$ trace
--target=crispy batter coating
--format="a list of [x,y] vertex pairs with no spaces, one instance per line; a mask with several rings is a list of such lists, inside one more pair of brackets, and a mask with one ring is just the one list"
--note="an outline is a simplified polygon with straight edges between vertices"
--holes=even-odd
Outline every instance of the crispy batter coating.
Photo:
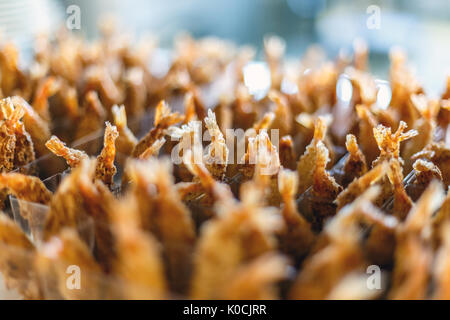
[[[107,116],[107,114],[98,95],[96,91],[89,91],[85,96],[85,102],[81,118],[77,126],[75,137],[75,139],[79,139],[84,137],[92,133],[102,129]],[[92,150],[92,152],[97,152],[97,150]],[[91,148],[95,149],[96,146]]]
[[113,119],[114,117],[114,123],[119,133],[119,136],[117,140],[117,150],[122,153],[129,156],[132,152],[138,142],[138,141],[132,132],[127,125],[127,117],[125,108],[124,104],[120,106],[114,105],[112,109]]
[[[14,133],[14,127],[10,126],[14,124],[14,122],[11,122],[11,119],[6,119],[1,121],[0,122],[0,171],[7,172],[11,171],[14,167],[14,159],[16,143],[16,136]],[[5,100],[1,101],[5,103]]]
[[273,110],[275,117],[271,126],[269,127],[272,129],[279,129],[279,135],[282,136],[289,134],[291,132],[293,125],[293,120],[292,122],[293,117],[287,100],[285,96],[284,96],[279,92],[275,90],[271,90],[268,95],[269,99],[274,102],[276,106],[274,110]]
[[365,105],[358,105],[355,107],[357,115],[359,119],[358,124],[358,129],[359,131],[358,138],[361,145],[361,149],[366,157],[368,163],[372,163],[376,159],[378,155],[377,151],[378,147],[373,133],[378,124],[378,121],[369,108]]
[[138,157],[149,147],[157,140],[161,138],[166,134],[166,130],[171,126],[182,121],[183,120],[183,116],[176,112],[172,113],[169,107],[165,101],[161,101],[157,106],[155,115],[154,128],[145,136],[138,142],[133,150],[132,155],[134,157]]
[[116,148],[115,143],[119,135],[116,127],[111,125],[109,122],[106,122],[106,127],[104,137],[104,146],[100,154],[97,158],[96,170],[95,174],[95,178],[98,179],[108,186],[112,186],[114,182],[114,177],[117,170],[115,164],[114,164],[116,152]]
[[[80,239],[75,230],[71,229],[63,229],[58,235],[53,237],[39,248],[37,254],[35,261],[35,267],[37,271],[39,280],[47,298],[54,299],[81,300],[102,298],[102,277],[101,268],[95,260],[86,244]],[[73,276],[78,275],[79,279],[73,279],[70,286],[68,285],[70,278],[67,278],[72,274]]]
[[35,270],[31,267],[33,263],[35,248],[28,238],[19,227],[4,214],[0,214],[0,270],[8,288],[17,289],[25,298],[32,299],[39,299],[41,294],[35,275]]
[[60,231],[66,227],[70,227],[76,229],[80,237],[90,247],[95,239],[95,249],[94,253],[103,270],[109,271],[115,254],[111,232],[109,226],[110,214],[114,198],[108,188],[98,180],[94,184],[95,165],[95,161],[87,159],[81,162],[79,166],[72,170],[71,174],[64,179],[57,191],[51,200],[48,216],[44,228],[44,240],[48,240],[53,236],[58,235]]
[[339,194],[336,199],[337,207],[338,210],[347,204],[351,202],[356,198],[369,187],[369,186],[377,181],[385,175],[388,168],[388,163],[384,162],[373,168],[365,174],[348,185],[348,187]]
[[[400,142],[411,138],[417,135],[417,131],[413,130],[403,133],[407,126],[405,122],[401,121],[397,130],[394,134],[391,133],[391,129],[380,125],[374,128],[374,135],[377,142],[380,153],[379,157],[372,163],[372,167],[384,161],[394,159],[400,162],[399,166],[401,172],[402,170],[401,166],[404,163],[400,156]],[[383,177],[379,182],[382,187],[382,191],[376,202],[377,205],[381,207],[391,195],[394,190],[394,187],[388,177]]]
[[340,241],[334,241],[318,252],[310,257],[304,264],[290,293],[290,298],[295,299],[324,299],[330,294],[332,289],[341,281],[342,277],[351,272],[359,270],[363,270],[364,264],[363,254],[352,234],[348,234],[347,236],[343,236]]
[[161,148],[163,147],[166,142],[166,140],[165,138],[161,138],[161,139],[156,140],[153,144],[144,151],[139,157],[140,160],[146,160],[152,157],[157,157],[160,152]]
[[347,68],[346,73],[349,77],[354,89],[352,99],[355,104],[363,104],[369,106],[376,102],[377,95],[377,91],[376,84],[373,77],[369,74],[360,70],[352,68]]
[[237,270],[233,278],[224,286],[222,299],[239,300],[253,299],[260,300],[272,300],[279,299],[280,297],[278,292],[277,283],[287,277],[288,269],[288,263],[287,259],[280,255],[273,253],[269,253],[255,259],[246,265]]
[[204,118],[205,125],[211,137],[211,144],[207,146],[205,152],[204,161],[208,169],[211,173],[215,179],[220,180],[224,179],[227,167],[228,159],[228,149],[226,144],[225,139],[217,124],[215,113],[210,109],[208,111],[208,116]]
[[292,169],[290,170],[295,170],[297,163],[296,159],[297,159],[293,141],[292,137],[289,135],[285,136],[283,136],[280,140],[279,153],[281,165],[285,168]]
[[397,235],[397,244],[395,254],[395,265],[393,273],[392,288],[388,296],[393,299],[422,299],[426,297],[428,283],[430,278],[432,257],[432,252],[430,238],[424,230],[431,227],[432,222],[431,218],[435,210],[439,208],[444,200],[444,195],[441,184],[435,181],[430,184],[416,204],[412,209],[404,222],[399,228]]
[[365,156],[358,146],[357,141],[355,135],[349,134],[346,138],[346,148],[349,154],[349,155],[345,162],[343,170],[344,174],[342,184],[344,188],[355,179],[360,177],[367,172],[367,165]]
[[450,225],[448,220],[439,227],[441,228],[435,231],[439,233],[442,238],[442,242],[436,253],[435,261],[433,269],[433,279],[436,287],[433,293],[432,298],[439,300],[448,300],[450,297],[450,284],[449,271],[450,263],[449,259],[450,241]]
[[421,159],[417,159],[413,164],[414,174],[415,180],[411,184],[407,186],[407,191],[410,195],[413,200],[417,200],[434,178],[439,181],[443,181],[442,174],[438,167],[436,165],[429,161]]
[[22,105],[14,105],[14,104],[11,98],[7,98],[1,102],[0,107],[4,118],[15,135],[16,139],[14,151],[14,168],[20,168],[21,171],[26,172],[26,169],[22,167],[28,164],[35,160],[35,155],[33,143],[29,134],[25,129],[24,124],[20,120],[25,115],[25,111]]
[[117,276],[124,281],[119,283],[120,292],[115,292],[118,298],[131,299],[162,299],[167,297],[167,286],[163,262],[159,246],[157,241],[152,235],[140,228],[138,224],[133,220],[133,216],[139,215],[138,210],[138,203],[132,198],[128,198],[118,204],[114,211],[115,218],[114,233],[116,240],[117,252],[117,256],[114,261],[113,268]]
[[317,151],[317,147],[318,143],[322,141],[325,137],[327,129],[326,120],[322,117],[318,117],[315,123],[314,136],[311,142],[307,147],[305,152],[300,158],[298,162],[297,168],[299,179],[298,194],[302,194],[304,192],[313,184],[314,178],[314,169],[316,166]]
[[306,199],[299,202],[300,210],[303,212],[315,231],[320,231],[322,228],[325,221],[336,213],[336,207],[334,201],[339,193],[342,191],[342,188],[335,180],[326,169],[327,164],[329,160],[328,154],[328,150],[321,140],[316,144],[316,161],[313,173],[313,184],[300,199]]
[[[251,182],[247,182],[242,188],[241,194],[242,202],[237,204],[234,200],[229,199],[220,208],[220,215],[216,218],[205,223],[202,228],[199,242],[196,248],[194,267],[194,273],[191,280],[191,286],[190,297],[194,299],[217,299],[223,296],[222,291],[235,276],[236,272],[243,263],[261,255],[273,249],[275,244],[274,232],[282,226],[282,222],[272,209],[261,207],[262,191]],[[222,270],[218,274],[217,270]]]
[[[196,238],[193,221],[189,211],[182,202],[178,193],[174,186],[173,178],[171,174],[171,167],[167,160],[159,160],[152,158],[143,162],[139,162],[135,161],[130,163],[129,174],[132,183],[137,185],[130,190],[135,193],[136,200],[138,203],[144,229],[152,232],[161,243],[163,248],[163,254],[166,264],[166,270],[171,289],[178,293],[184,293],[187,288],[189,276],[191,272],[191,264],[193,248]],[[140,186],[146,185],[147,192],[142,192]]]
[[32,105],[34,110],[45,120],[48,121],[51,119],[50,114],[48,99],[58,91],[60,87],[60,83],[58,82],[57,78],[51,76],[45,79],[40,82],[35,94]]
[[36,111],[22,98],[18,96],[13,96],[11,99],[16,108],[20,106],[25,112],[23,120],[26,130],[29,134],[36,152],[36,155],[41,156],[48,152],[48,150],[45,146],[45,143],[50,139],[51,135],[49,123],[40,117]]
[[0,174],[0,188],[8,188],[9,192],[19,199],[35,203],[45,204],[45,205],[50,203],[52,196],[52,192],[48,190],[44,184],[39,178],[32,176],[25,175],[20,173],[7,173],[3,174]]
[[428,160],[434,163],[440,170],[442,174],[443,181],[446,186],[450,185],[450,172],[449,174],[450,166],[450,149],[446,147],[446,145],[442,142],[436,143],[438,142],[433,142],[428,145],[421,151],[415,154],[412,158],[413,160],[419,159],[423,159]]
[[281,212],[284,221],[284,225],[279,235],[279,247],[282,252],[293,258],[295,262],[297,262],[308,253],[315,240],[316,236],[312,231],[310,224],[305,219],[298,211],[295,201],[295,196],[297,192],[298,181],[297,172],[284,169],[280,171],[278,178],[278,184],[283,201]]
[[45,144],[48,149],[56,155],[65,159],[67,163],[71,168],[76,168],[84,160],[88,158],[88,155],[83,151],[78,150],[67,147],[64,142],[62,142],[57,136],[52,136]]
[[403,178],[402,169],[400,163],[397,159],[391,159],[388,175],[390,181],[393,187],[394,199],[393,211],[393,215],[400,220],[404,220],[411,209],[414,203],[406,192],[403,183]]
[[440,108],[438,100],[427,99],[426,95],[421,94],[421,95],[411,95],[411,101],[414,106],[420,113],[421,117],[415,121],[414,128],[418,133],[416,137],[414,137],[405,143],[404,149],[402,152],[402,157],[406,160],[405,167],[406,170],[410,170],[414,160],[410,159],[413,155],[420,151],[433,141],[435,135],[436,123],[436,117],[438,114]]

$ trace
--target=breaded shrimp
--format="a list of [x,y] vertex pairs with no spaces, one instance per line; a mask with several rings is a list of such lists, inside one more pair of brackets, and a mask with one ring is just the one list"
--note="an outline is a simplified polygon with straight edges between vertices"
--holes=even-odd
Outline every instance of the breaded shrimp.
[[167,129],[171,126],[182,121],[184,117],[176,112],[172,113],[169,107],[165,102],[166,101],[161,101],[158,105],[156,109],[155,119],[154,124],[154,128],[144,137],[138,142],[133,150],[132,155],[134,157],[138,157],[149,147],[157,140],[161,138],[165,135]]
[[379,180],[381,178],[387,173],[388,165],[385,161],[373,168],[365,174],[348,185],[348,187],[339,194],[336,199],[337,206],[337,210],[339,210],[347,204],[351,203],[357,197],[372,184]]
[[[53,237],[39,248],[35,261],[35,266],[39,280],[45,287],[46,299],[88,300],[91,299],[95,300],[103,298],[102,293],[102,272],[100,267],[84,242],[80,239],[75,230],[67,228],[62,230],[58,235]],[[71,283],[73,287],[68,286],[68,275],[74,272],[79,272],[79,278],[75,280]],[[75,266],[80,269],[73,268]]]
[[393,210],[392,214],[400,220],[400,222],[404,220],[411,209],[413,205],[413,201],[406,192],[403,183],[403,178],[402,169],[399,160],[393,158],[389,163],[389,169],[388,176],[391,183],[393,187],[394,199]]
[[23,119],[23,121],[26,130],[30,135],[34,148],[38,157],[48,152],[48,150],[45,146],[46,141],[50,140],[51,134],[50,127],[48,122],[42,119],[28,103],[22,98],[18,96],[11,97],[13,103],[16,107],[21,106],[25,112]]
[[33,265],[33,260],[35,256],[35,247],[19,226],[2,213],[0,216],[0,270],[8,288],[15,289],[26,298],[31,299],[40,299],[42,294],[37,283],[34,269],[29,267]]
[[[208,299],[221,298],[223,289],[234,278],[239,267],[257,257],[272,250],[275,245],[274,233],[282,227],[281,217],[275,213],[273,209],[261,207],[262,191],[251,182],[247,182],[242,188],[241,194],[242,202],[238,203],[229,199],[226,206],[221,205],[218,217],[204,224],[202,228],[199,242],[196,248],[194,273],[191,280],[191,286],[190,297],[194,299]],[[219,267],[221,271],[217,273]]]
[[284,222],[284,226],[279,235],[279,246],[281,251],[294,259],[294,262],[297,262],[308,253],[315,240],[316,237],[313,232],[310,225],[298,211],[295,200],[295,196],[297,193],[298,180],[297,173],[283,168],[278,175],[278,184],[283,203],[281,210],[281,212]]
[[[84,98],[85,99],[82,113],[81,118],[77,126],[75,135],[75,139],[79,139],[84,137],[97,131],[101,130],[107,117],[106,111],[99,97],[97,92],[93,91],[88,91]],[[92,150],[92,152],[97,152],[97,150]]]
[[297,164],[296,159],[297,159],[294,147],[294,143],[292,137],[289,135],[285,136],[283,136],[280,140],[279,150],[280,162],[283,167],[288,169],[295,170]]
[[39,85],[35,93],[32,105],[34,110],[38,113],[40,117],[46,121],[51,121],[48,99],[52,96],[59,90],[60,86],[60,82],[55,77],[51,76],[50,77],[43,79]]
[[25,113],[22,105],[14,105],[12,99],[7,98],[1,102],[0,105],[3,117],[7,121],[8,125],[14,133],[16,138],[14,153],[14,168],[18,168],[24,172],[28,171],[23,167],[28,164],[35,160],[35,155],[33,143],[28,133],[25,129],[24,124],[20,121],[23,117]]
[[318,117],[315,123],[314,136],[311,142],[307,147],[305,152],[300,158],[298,162],[297,168],[299,179],[298,195],[304,192],[313,184],[314,174],[314,169],[316,165],[317,151],[317,145],[319,141],[323,141],[325,137],[327,129],[326,120],[322,117]]
[[347,187],[349,183],[365,174],[367,171],[367,165],[365,156],[359,148],[357,142],[356,138],[353,134],[348,134],[346,138],[346,148],[349,154],[349,155],[345,162],[343,170],[344,172],[343,179],[342,183],[343,187]]
[[138,141],[132,132],[127,125],[127,118],[126,111],[124,105],[119,106],[115,105],[112,108],[112,112],[115,126],[116,126],[119,133],[119,137],[117,140],[117,150],[122,153],[129,156],[132,152],[138,142]]
[[[144,229],[152,232],[161,243],[163,247],[163,254],[166,261],[166,270],[170,286],[176,293],[183,293],[187,288],[189,276],[191,272],[191,264],[193,249],[196,237],[193,220],[189,211],[182,201],[174,185],[173,178],[171,173],[172,169],[168,160],[160,160],[151,158],[145,162],[139,161],[134,161],[129,164],[128,173],[132,184],[137,184],[136,187],[132,187],[131,192],[134,193],[139,206]],[[147,184],[143,192],[139,185]]]
[[286,258],[276,253],[269,253],[255,259],[247,264],[239,268],[235,273],[230,282],[225,284],[221,298],[223,299],[238,300],[244,300],[248,299],[255,300],[273,300],[281,298],[278,291],[277,283],[286,278],[288,274],[288,262]]
[[8,173],[0,174],[0,188],[8,188],[9,192],[19,199],[25,201],[47,205],[51,201],[52,193],[48,190],[44,184],[39,178],[18,173]]
[[140,160],[146,160],[152,157],[157,157],[161,149],[164,145],[166,143],[166,139],[165,138],[161,138],[161,139],[156,140],[153,144],[144,151],[139,157]]
[[114,184],[114,177],[117,171],[116,167],[114,163],[115,160],[116,150],[115,142],[119,135],[116,127],[111,125],[109,122],[106,122],[106,127],[104,137],[104,146],[100,154],[97,158],[96,170],[95,174],[95,178],[100,180],[106,185],[110,187]]
[[160,299],[167,298],[167,281],[164,272],[164,267],[163,258],[157,241],[150,233],[146,232],[133,222],[133,216],[138,215],[138,203],[132,198],[126,198],[119,202],[117,206],[114,210],[115,219],[120,219],[114,223],[113,228],[116,240],[117,254],[113,264],[113,269],[116,275],[125,281],[119,284],[121,286],[120,291],[115,293],[119,298],[132,299]]
[[88,155],[83,151],[78,150],[67,147],[64,142],[62,142],[57,136],[53,136],[46,142],[46,146],[51,152],[60,157],[63,157],[71,168],[76,168],[83,160],[88,158]]
[[206,166],[211,173],[215,179],[219,180],[219,181],[224,179],[227,167],[228,161],[228,148],[224,137],[218,126],[216,121],[216,117],[213,111],[210,108],[208,111],[208,116],[204,118],[205,125],[210,135],[211,139],[211,143],[207,147],[205,151],[206,153],[203,160]]

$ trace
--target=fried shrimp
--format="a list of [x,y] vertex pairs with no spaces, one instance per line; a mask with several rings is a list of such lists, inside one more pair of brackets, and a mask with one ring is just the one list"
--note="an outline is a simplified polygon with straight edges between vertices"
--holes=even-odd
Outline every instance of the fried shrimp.
[[432,274],[434,282],[436,287],[433,292],[432,298],[439,300],[448,300],[450,297],[450,283],[449,274],[450,262],[449,258],[450,242],[450,225],[448,220],[439,226],[441,227],[435,232],[439,233],[441,238],[442,238],[442,242],[438,249],[436,254],[435,261]]
[[19,227],[19,226],[9,219],[3,212],[0,216],[0,270],[5,281],[7,288],[16,289],[27,299],[37,299],[41,298],[41,293],[36,279],[35,270],[29,267],[33,265],[33,260],[35,256],[35,247]]
[[116,167],[114,163],[115,160],[116,150],[115,142],[119,135],[116,127],[111,125],[109,122],[106,122],[106,128],[104,136],[104,146],[100,154],[97,158],[95,177],[103,182],[106,186],[112,186],[114,182],[114,177],[117,171]]
[[71,168],[77,167],[83,160],[88,158],[88,155],[83,151],[78,150],[67,147],[64,142],[62,142],[57,136],[52,136],[45,144],[48,149],[58,157],[63,157]]
[[106,186],[98,180],[94,183],[95,165],[95,160],[84,159],[63,181],[51,200],[49,208],[49,212],[44,227],[44,240],[48,240],[53,236],[58,235],[59,232],[66,227],[70,227],[76,229],[80,237],[88,246],[92,246],[95,239],[95,249],[94,253],[99,263],[104,271],[109,271],[114,255],[114,247],[108,223],[110,222],[110,211],[113,205],[113,196]]
[[279,129],[279,135],[283,136],[290,133],[292,129],[293,125],[293,120],[292,122],[293,117],[287,100],[285,96],[284,96],[279,92],[275,90],[271,90],[268,95],[269,99],[274,102],[276,106],[273,112],[275,116],[274,120],[271,126],[272,129]]
[[388,168],[388,163],[384,162],[373,168],[365,174],[348,185],[348,187],[339,194],[336,199],[337,206],[337,210],[352,202],[355,199],[371,185],[376,182],[383,177],[386,173]]
[[308,253],[316,238],[309,223],[305,219],[298,211],[294,198],[297,193],[298,179],[296,172],[285,169],[280,171],[278,178],[278,184],[283,203],[281,210],[281,213],[284,221],[284,225],[279,234],[279,246],[281,251],[293,258],[295,262],[297,262]]
[[45,146],[45,143],[50,139],[51,135],[50,127],[48,122],[41,118],[31,106],[22,98],[18,96],[13,96],[11,99],[16,108],[20,106],[25,112],[23,120],[26,130],[29,134],[36,152],[36,155],[41,156],[48,152],[48,150]]
[[408,213],[411,209],[413,205],[413,201],[406,192],[403,183],[403,178],[402,169],[400,163],[397,159],[391,159],[389,164],[389,168],[388,177],[393,187],[394,199],[393,210],[392,214],[401,221],[405,219]]
[[[260,188],[256,187],[253,182],[248,182],[242,186],[241,193],[242,203],[237,203],[233,200],[229,199],[226,206],[221,205],[218,217],[205,223],[201,231],[201,236],[195,252],[194,271],[191,283],[190,297],[194,299],[215,299],[223,297],[223,291],[227,284],[235,278],[236,273],[244,263],[273,250],[275,243],[275,232],[283,226],[279,215],[276,215],[273,209],[260,207],[262,194]],[[217,268],[220,268],[221,272],[217,274]]]
[[439,208],[444,200],[444,194],[440,182],[432,182],[412,209],[404,222],[399,228],[397,235],[397,245],[395,253],[395,265],[393,273],[392,288],[389,295],[391,299],[422,299],[426,297],[427,291],[427,286],[431,273],[432,253],[430,239],[423,230],[431,226],[431,218],[435,210]]
[[[48,298],[57,299],[77,300],[98,299],[103,299],[101,278],[102,274],[101,268],[95,260],[86,244],[80,239],[75,231],[67,228],[62,230],[58,235],[51,238],[38,249],[37,255],[35,261],[35,265],[40,283],[42,284]],[[67,274],[68,270],[72,271],[73,266],[79,267],[81,274],[78,290],[74,290],[67,285]]]
[[280,140],[279,152],[280,160],[281,165],[285,168],[292,169],[290,170],[295,170],[296,166],[296,153],[294,147],[294,143],[292,137],[288,135],[289,136],[283,136]]
[[50,113],[48,99],[52,96],[58,91],[60,87],[60,82],[54,77],[50,76],[49,78],[43,79],[36,90],[32,105],[34,110],[38,113],[40,117],[47,121],[51,120]]
[[115,298],[126,299],[160,299],[167,298],[167,283],[164,271],[164,265],[159,246],[157,241],[154,236],[140,228],[133,217],[139,215],[138,211],[138,203],[132,198],[128,198],[120,202],[114,211],[115,219],[114,227],[113,231],[116,239],[117,253],[113,266],[114,272],[125,281],[119,284],[120,288],[119,292],[114,292]]
[[255,259],[237,270],[234,277],[225,286],[223,294],[221,298],[225,299],[238,300],[254,299],[259,300],[273,300],[281,298],[278,291],[277,283],[286,278],[288,274],[288,263],[287,259],[280,255],[273,253],[269,253],[267,254]]
[[[405,122],[401,121],[397,130],[394,134],[391,133],[391,129],[380,125],[374,128],[374,135],[377,142],[380,153],[379,157],[372,163],[372,167],[384,161],[389,161],[393,159],[397,160],[400,165],[400,171],[402,171],[403,160],[400,156],[400,142],[411,138],[417,135],[417,130],[411,130],[405,133],[403,132],[407,126]],[[382,185],[382,191],[376,202],[377,205],[381,207],[391,195],[393,191],[393,187],[391,182],[387,177],[383,177],[379,183]]]
[[161,101],[158,105],[156,109],[155,119],[154,124],[154,128],[144,137],[138,142],[133,150],[132,155],[134,157],[138,157],[149,147],[157,140],[161,138],[166,134],[166,130],[171,126],[182,121],[183,120],[183,116],[176,112],[172,113],[169,107],[165,101]]
[[298,162],[297,168],[299,180],[298,194],[302,194],[304,192],[313,184],[314,178],[314,169],[316,166],[316,161],[318,150],[317,145],[324,140],[326,134],[327,128],[326,120],[322,117],[318,117],[315,123],[314,136],[311,142],[307,147],[305,152],[300,158]]
[[402,156],[406,161],[405,168],[410,171],[413,163],[411,158],[413,155],[420,151],[433,141],[435,135],[436,123],[436,118],[440,109],[438,100],[428,100],[425,95],[421,94],[422,95],[411,95],[411,102],[420,113],[421,117],[414,122],[414,127],[417,131],[417,136],[406,142],[404,149],[402,152]]
[[377,150],[378,150],[377,141],[376,141],[373,133],[378,124],[378,120],[376,118],[370,110],[366,105],[358,105],[355,107],[357,115],[359,119],[358,124],[359,135],[358,135],[362,150],[369,164],[375,160],[378,155]]
[[364,269],[365,264],[363,254],[358,244],[358,239],[359,235],[356,230],[350,229],[339,239],[335,239],[323,249],[308,258],[305,262],[295,282],[290,294],[290,299],[324,299],[330,294],[332,290],[341,280],[344,276],[352,272]]
[[362,151],[359,149],[355,135],[349,134],[346,138],[346,148],[349,155],[345,162],[343,170],[344,172],[342,184],[344,188],[355,179],[359,178],[367,172],[367,166],[366,159]]
[[162,138],[157,140],[149,147],[139,156],[139,159],[144,160],[146,160],[152,157],[157,157],[160,152],[161,148],[163,147],[166,142],[166,138]]
[[[4,119],[0,123],[0,172],[8,172],[14,169],[14,160],[16,144],[17,139],[15,133],[15,129],[14,127],[15,123],[18,119],[8,118],[4,114]],[[1,100],[2,114],[5,107],[12,109],[12,107],[10,99]],[[15,118],[19,115],[11,112],[8,116],[12,116]]]
[[44,204],[44,205],[49,204],[52,196],[52,193],[46,188],[44,184],[39,178],[18,173],[5,173],[0,175],[0,188],[7,188],[9,192],[19,199],[24,200],[30,202]]
[[421,151],[413,155],[412,159],[416,160],[417,159],[421,159],[428,160],[435,164],[440,170],[442,174],[443,181],[446,186],[450,185],[450,149],[446,147],[446,145],[442,142],[436,143],[438,142],[433,142],[428,145]]
[[[96,91],[89,91],[85,96],[85,100],[84,107],[82,110],[82,115],[76,130],[75,139],[79,139],[84,137],[94,132],[101,130],[104,123],[107,117],[106,111]],[[94,146],[92,148],[94,149],[98,146]],[[93,150],[91,151],[95,152],[98,150]]]
[[112,112],[115,126],[116,126],[119,133],[119,136],[117,140],[117,150],[122,153],[129,156],[132,152],[136,145],[137,145],[138,141],[132,132],[127,125],[127,118],[125,106],[121,105],[121,106],[114,105],[112,108]]
[[[141,219],[144,229],[152,232],[161,243],[163,247],[163,255],[166,262],[166,269],[170,286],[175,292],[182,293],[187,289],[187,281],[191,272],[191,264],[193,249],[196,237],[193,220],[189,211],[182,201],[175,187],[171,173],[172,169],[168,161],[151,158],[143,162],[134,161],[128,164],[128,172],[132,185],[131,191],[136,198],[141,214]],[[140,186],[146,185],[146,192],[142,193]]]
[[429,161],[421,159],[417,159],[413,164],[414,174],[415,179],[411,184],[407,186],[407,190],[413,200],[417,200],[423,192],[426,189],[433,179],[435,179],[439,181],[443,181],[442,174],[438,167],[436,165]]
[[205,154],[203,161],[205,162],[206,166],[211,173],[215,179],[220,180],[224,179],[227,167],[228,159],[228,148],[224,137],[217,124],[216,117],[213,111],[210,108],[208,111],[208,116],[204,118],[205,125],[211,137],[211,144],[206,147]]
[[18,168],[25,173],[27,170],[23,167],[28,164],[35,160],[35,153],[33,143],[21,120],[26,112],[21,105],[14,105],[14,104],[11,98],[6,98],[8,99],[2,101],[0,105],[3,117],[7,122],[9,127],[14,133],[16,139],[14,151],[14,168]]

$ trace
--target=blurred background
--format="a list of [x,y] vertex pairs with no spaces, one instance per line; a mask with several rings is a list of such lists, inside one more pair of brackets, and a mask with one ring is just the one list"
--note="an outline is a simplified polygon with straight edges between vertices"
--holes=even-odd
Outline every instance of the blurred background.
[[[66,9],[72,4],[78,5],[81,10],[81,29],[78,31],[91,39],[97,35],[96,27],[98,18],[103,14],[110,13],[117,15],[123,29],[141,34],[151,32],[159,36],[161,45],[169,48],[175,35],[181,31],[188,31],[196,37],[211,35],[229,39],[241,44],[250,44],[260,49],[264,35],[272,33],[284,37],[287,44],[287,54],[292,57],[299,58],[310,44],[320,44],[330,57],[334,57],[341,48],[351,50],[353,40],[357,37],[365,38],[370,48],[370,70],[380,78],[387,79],[389,48],[396,44],[405,48],[418,75],[428,93],[437,95],[443,89],[446,74],[450,73],[450,0],[384,0],[356,1],[336,0],[150,0],[0,0],[0,28],[3,32],[3,37],[11,38],[19,44],[25,51],[30,48],[33,34],[44,31],[52,32],[65,22],[68,16]],[[373,29],[368,27],[368,19],[378,19],[379,25]]]

